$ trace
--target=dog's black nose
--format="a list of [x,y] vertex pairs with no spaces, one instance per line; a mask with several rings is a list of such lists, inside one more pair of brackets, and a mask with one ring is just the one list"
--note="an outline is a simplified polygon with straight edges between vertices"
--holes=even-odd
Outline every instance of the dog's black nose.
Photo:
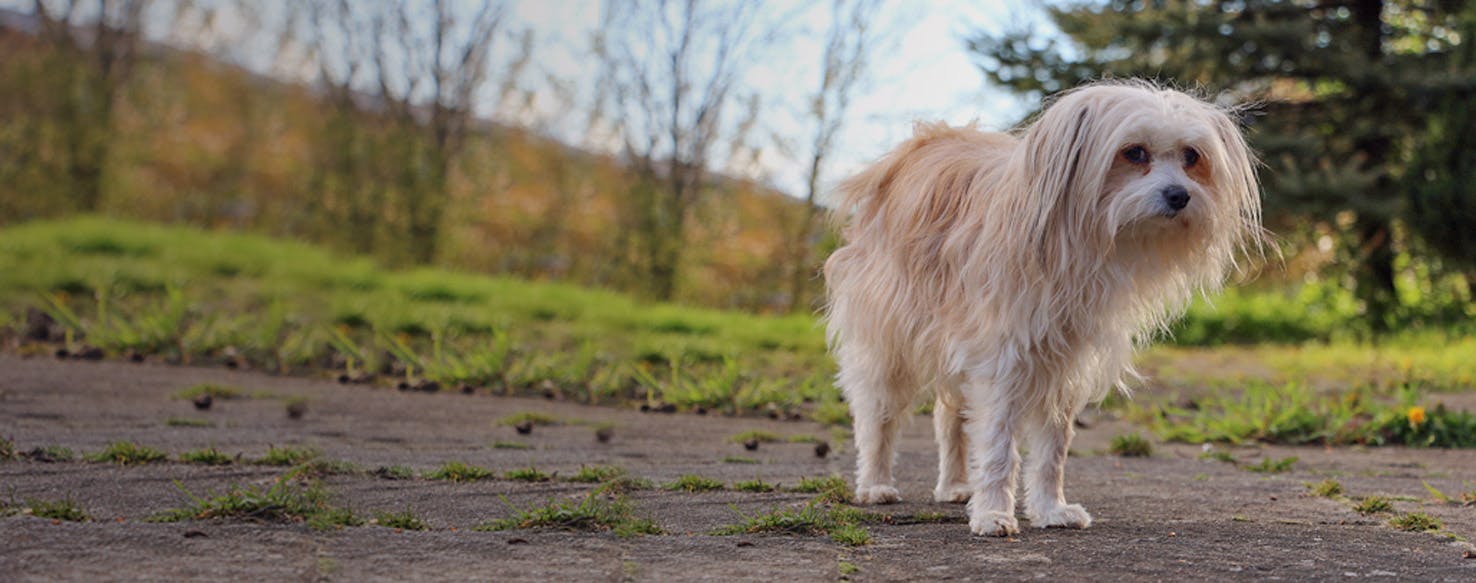
[[1169,208],[1175,211],[1181,210],[1187,206],[1191,197],[1187,190],[1184,186],[1175,184],[1164,188],[1161,193],[1165,201]]

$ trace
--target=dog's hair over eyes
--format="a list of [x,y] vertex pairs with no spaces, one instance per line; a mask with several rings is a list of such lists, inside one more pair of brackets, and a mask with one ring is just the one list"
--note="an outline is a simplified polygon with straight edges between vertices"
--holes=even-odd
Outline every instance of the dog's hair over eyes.
[[[836,211],[846,243],[826,262],[828,336],[840,365],[839,383],[857,414],[900,417],[918,391],[931,387],[956,409],[1001,406],[1059,424],[1133,374],[1129,363],[1136,343],[1149,339],[1182,312],[1196,291],[1217,290],[1245,250],[1259,250],[1263,240],[1255,160],[1230,112],[1180,92],[1140,82],[1110,82],[1090,85],[1059,95],[1028,125],[1011,133],[985,133],[971,127],[918,123],[912,138],[839,187]],[[968,405],[970,382],[988,392]],[[1174,188],[1182,191],[1181,209],[1165,201]]]

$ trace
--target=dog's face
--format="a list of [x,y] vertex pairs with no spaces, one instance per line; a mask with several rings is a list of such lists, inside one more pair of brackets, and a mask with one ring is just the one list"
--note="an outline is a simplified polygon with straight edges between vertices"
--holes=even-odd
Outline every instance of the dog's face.
[[1208,195],[1214,190],[1214,179],[1209,169],[1213,163],[1204,153],[1212,150],[1210,132],[1194,120],[1158,121],[1143,119],[1144,125],[1125,128],[1124,143],[1120,145],[1103,182],[1102,203],[1108,216],[1114,217],[1116,230],[1139,229],[1186,228],[1213,213],[1214,198]]
[[1032,196],[1038,197],[1036,234],[1047,248],[1051,237],[1063,237],[1101,249],[1119,248],[1126,241],[1148,244],[1162,251],[1187,257],[1201,254],[1223,255],[1259,228],[1259,200],[1251,155],[1236,124],[1219,109],[1180,92],[1139,86],[1106,84],[1090,86],[1061,96],[1027,131],[1021,151]]

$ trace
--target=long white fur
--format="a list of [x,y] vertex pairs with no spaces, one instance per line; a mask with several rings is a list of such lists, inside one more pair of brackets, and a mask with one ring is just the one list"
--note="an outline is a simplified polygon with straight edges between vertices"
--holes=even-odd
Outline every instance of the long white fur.
[[[1181,313],[1195,292],[1219,289],[1243,249],[1258,249],[1263,239],[1255,162],[1236,123],[1221,109],[1183,93],[1141,82],[1102,82],[1061,94],[1026,128],[1007,134],[939,124],[917,124],[912,138],[839,187],[838,217],[849,218],[842,232],[847,243],[826,262],[828,338],[839,365],[838,382],[851,406],[858,457],[856,499],[860,504],[898,501],[892,473],[896,434],[918,393],[929,388],[936,394],[934,420],[939,449],[939,475],[934,499],[969,503],[970,527],[976,534],[1005,535],[1018,531],[1014,494],[1021,463],[1016,440],[1024,440],[1031,456],[1025,472],[1026,516],[1036,526],[1088,527],[1090,514],[1063,498],[1063,472],[1075,414],[1132,376],[1133,351]],[[1188,206],[1175,214],[1165,204],[1162,189],[1177,183],[1192,195]],[[1125,147],[1146,147],[1153,161],[1135,165],[1123,157]],[[1195,148],[1201,157],[1195,166],[1184,165],[1184,148]]]

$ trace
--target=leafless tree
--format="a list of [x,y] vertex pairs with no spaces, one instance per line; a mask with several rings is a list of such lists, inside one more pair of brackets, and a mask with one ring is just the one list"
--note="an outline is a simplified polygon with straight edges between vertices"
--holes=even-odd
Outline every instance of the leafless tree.
[[754,1],[702,2],[698,0],[607,0],[602,24],[596,35],[594,51],[601,63],[602,75],[598,90],[603,98],[604,120],[613,125],[626,158],[637,177],[624,201],[622,244],[630,246],[654,297],[668,300],[675,294],[689,217],[702,192],[711,156],[726,128],[724,115],[753,49],[771,37],[761,30],[757,15],[760,4]]
[[819,233],[819,195],[825,165],[846,119],[853,92],[865,73],[876,38],[874,22],[879,6],[879,0],[833,0],[831,18],[821,59],[820,84],[810,98],[809,117],[812,124],[807,175],[805,209],[789,231],[790,301],[794,309],[812,308],[808,298],[809,284],[818,269],[815,247]]
[[337,237],[345,238],[351,249],[362,253],[373,252],[385,208],[386,186],[374,177],[376,136],[371,132],[373,112],[365,110],[371,95],[360,90],[372,74],[374,62],[370,20],[348,0],[320,0],[307,5],[308,44],[326,111],[323,130],[314,135],[317,161],[312,178],[314,195],[309,211],[333,218]]
[[[490,74],[489,50],[503,27],[506,13],[505,2],[484,0],[469,12],[444,0],[433,0],[427,4],[407,0],[373,13],[371,44],[378,98],[407,138],[398,142],[398,210],[407,223],[406,247],[411,261],[426,263],[435,259],[440,232],[449,197],[449,183],[454,164],[475,119],[474,105]],[[500,73],[507,76],[519,73],[510,67]],[[527,59],[517,58],[514,65]],[[428,12],[430,19],[420,18]]]
[[142,42],[141,35],[143,16],[149,0],[35,0],[32,10],[39,24],[41,38],[62,56],[57,74],[64,77],[67,85],[57,97],[61,102],[63,131],[67,133],[68,172],[73,182],[77,208],[86,211],[97,210],[103,195],[103,176],[113,139],[114,114],[123,89],[133,74]]

